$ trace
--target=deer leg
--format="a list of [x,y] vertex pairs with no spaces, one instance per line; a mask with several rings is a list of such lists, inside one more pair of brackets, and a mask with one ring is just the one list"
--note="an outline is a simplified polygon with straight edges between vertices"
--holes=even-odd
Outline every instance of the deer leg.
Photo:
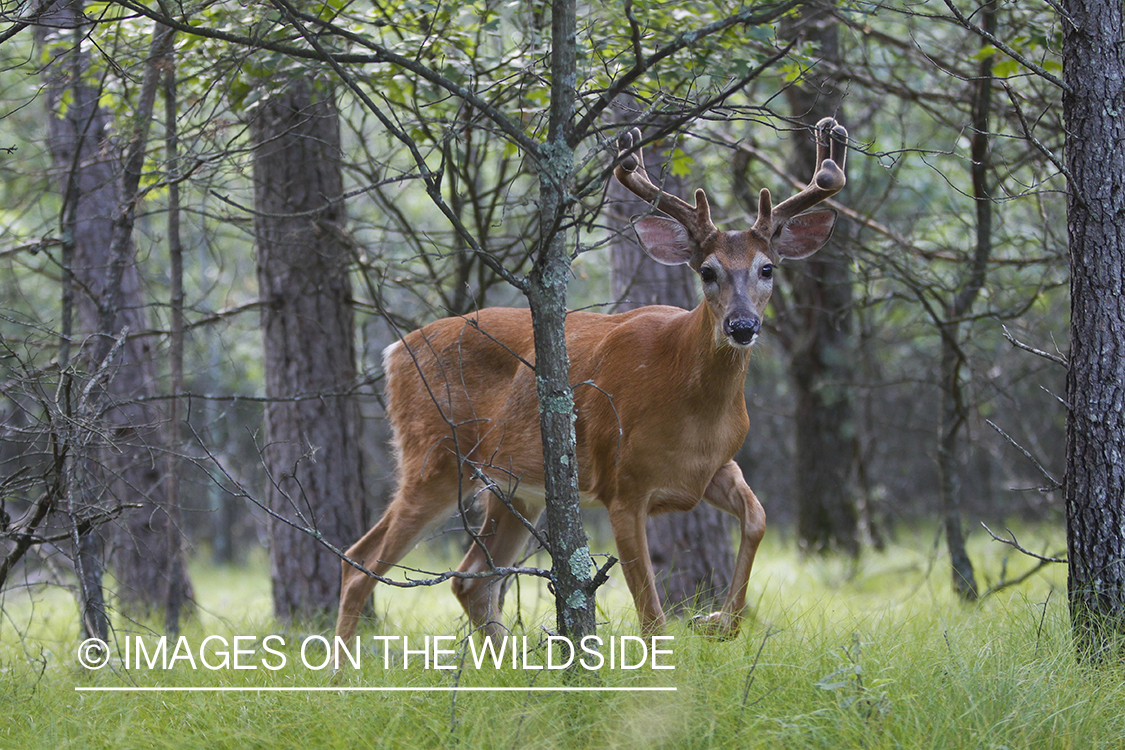
[[740,523],[741,539],[728,595],[720,611],[695,618],[692,624],[700,631],[708,635],[720,638],[733,638],[738,634],[744,609],[748,582],[756,553],[765,531],[765,510],[747,484],[739,467],[734,461],[730,461],[715,474],[704,493],[704,499],[712,505],[738,518]]
[[637,611],[642,635],[660,634],[664,632],[666,622],[656,587],[655,578],[647,541],[646,524],[647,516],[645,512],[638,513],[635,508],[630,508],[625,501],[609,506],[609,516],[622,568]]
[[[508,567],[518,559],[525,546],[530,533],[522,521],[498,498],[490,495],[486,507],[486,516],[477,536],[458,569],[459,572],[476,573],[487,571],[495,567]],[[502,624],[499,600],[503,578],[499,576],[474,578],[453,578],[452,583],[453,591],[461,603],[474,629],[481,629],[485,636],[501,637]],[[533,521],[523,503],[513,498],[512,505],[523,517]]]
[[[346,551],[347,556],[380,576],[384,575],[408,553],[429,529],[436,525],[452,511],[458,494],[457,482],[450,482],[440,475],[434,479],[401,484],[397,492],[378,523]],[[336,631],[337,636],[349,640],[354,636],[363,607],[378,581],[342,560],[342,572],[340,602]]]

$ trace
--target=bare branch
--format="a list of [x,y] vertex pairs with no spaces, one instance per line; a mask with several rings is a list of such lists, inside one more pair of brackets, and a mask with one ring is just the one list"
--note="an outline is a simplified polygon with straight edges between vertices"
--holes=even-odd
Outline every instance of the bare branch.
[[982,521],[981,525],[994,540],[1012,547],[1018,551],[1028,556],[1036,559],[1044,563],[1066,563],[1069,561],[1064,557],[1051,557],[1038,554],[1030,551],[1020,545],[1015,535],[1007,526],[1004,530],[1010,535],[1009,539],[1002,538],[998,536]]
[[1023,110],[1019,103],[1019,99],[1015,91],[1005,81],[998,79],[999,84],[1003,87],[1008,96],[1009,100],[1018,119],[1025,138],[1042,154],[1051,162],[1059,172],[1065,176],[1069,185],[1074,183],[1070,171],[1062,159],[1032,134],[1032,130]]
[[1000,538],[982,521],[981,525],[994,540],[1012,547],[1018,551],[1037,560],[1037,564],[1025,573],[1013,579],[1006,579],[1006,560],[1001,575],[1001,580],[981,595],[980,599],[982,600],[1005,589],[1021,584],[1050,564],[1067,562],[1066,558],[1044,556],[1031,552],[1020,545],[1012,531],[1005,528],[1011,539]]
[[957,24],[986,40],[990,44],[1025,67],[1044,79],[1055,85],[1068,94],[1072,93],[1071,88],[1065,82],[1031,61],[993,34],[969,21],[951,0],[945,0],[945,3],[952,13]]
[[1069,369],[1069,362],[1067,358],[1060,354],[1052,354],[1048,352],[1040,350],[1019,341],[1009,332],[1006,326],[1002,326],[1004,336],[1013,346],[1049,360]]
[[608,575],[610,570],[619,560],[612,555],[608,555],[606,561],[598,570],[590,582],[588,588],[587,593],[592,596],[599,587],[608,582]]
[[1018,585],[1022,583],[1037,573],[1043,568],[1050,564],[1049,562],[1041,561],[1031,569],[1022,575],[1014,579],[1002,580],[994,586],[990,588],[979,597],[979,601],[991,596],[1005,589]]
[[990,420],[985,420],[987,424],[991,427],[1007,441],[1024,455],[1027,459],[1033,463],[1042,475],[1051,485],[1040,489],[1040,491],[1047,492],[1053,491],[1061,488],[1062,484],[1050,474],[1034,456],[994,423]]

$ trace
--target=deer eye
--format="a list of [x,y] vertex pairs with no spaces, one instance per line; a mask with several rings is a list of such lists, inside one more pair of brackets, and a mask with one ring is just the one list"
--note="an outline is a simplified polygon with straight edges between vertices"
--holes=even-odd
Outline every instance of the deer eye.
[[699,274],[703,283],[707,284],[715,282],[717,278],[717,274],[713,268],[705,266],[700,269]]
[[774,267],[769,264],[765,264],[760,270],[759,274],[761,279],[768,279],[772,278]]

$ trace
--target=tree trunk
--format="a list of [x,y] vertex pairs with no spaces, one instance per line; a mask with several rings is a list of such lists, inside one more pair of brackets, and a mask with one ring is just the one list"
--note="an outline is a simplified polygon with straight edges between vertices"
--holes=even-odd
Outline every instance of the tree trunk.
[[[839,238],[846,236],[846,224],[841,218],[836,225],[835,238],[801,266],[787,271],[789,315],[778,323],[787,329],[783,338],[790,355],[789,369],[796,396],[795,497],[798,511],[798,537],[802,548],[812,552],[841,551],[853,556],[859,553],[859,526],[856,502],[855,471],[858,449],[850,387],[855,378],[852,338],[853,281],[850,258],[846,256]],[[842,119],[843,94],[832,77],[818,75],[815,70],[800,84],[785,89],[792,116],[813,123],[828,115]],[[791,31],[803,30],[807,40],[817,44],[819,56],[836,68],[839,63],[836,21],[828,11],[805,8]],[[816,169],[816,142],[806,131],[799,132],[790,164],[790,172],[806,182]]]
[[[174,48],[170,39],[162,77],[165,124],[165,144],[168,172],[170,176],[167,226],[170,266],[170,281],[169,304],[171,318],[170,345],[170,403],[169,407],[166,472],[169,546],[182,560],[183,555],[180,534],[182,525],[181,478],[184,463],[180,456],[185,444],[182,423],[184,416],[182,393],[184,389],[184,297],[183,248],[180,229],[179,153],[177,122],[178,118]],[[179,637],[181,616],[188,602],[184,599],[188,592],[182,587],[171,586],[165,601],[165,631],[170,636]]]
[[[686,608],[713,611],[728,588],[733,571],[734,553],[726,514],[705,502],[686,514],[672,513],[650,517],[647,526],[647,536],[658,589],[668,611],[679,614]],[[686,266],[667,266],[655,262],[645,256],[628,226],[631,216],[645,212],[650,207],[614,180],[609,189],[610,213],[614,226],[620,230],[611,245],[611,281],[617,310],[621,311],[652,304],[664,304],[690,309],[695,306],[695,274]],[[665,189],[677,195],[687,194],[682,181],[669,173],[659,179]],[[654,175],[659,173],[665,159],[658,145],[645,154]]]
[[343,218],[339,118],[331,92],[307,79],[293,79],[284,90],[265,101],[251,119],[259,295],[268,302],[261,315],[266,387],[266,442],[262,455],[269,477],[265,501],[274,515],[270,521],[270,562],[275,615],[283,622],[328,620],[339,606],[340,560],[319,538],[343,550],[364,527],[359,409],[351,390],[355,380],[355,338],[349,250],[342,233]]
[[978,595],[973,566],[966,549],[961,514],[961,462],[959,452],[959,435],[968,417],[968,410],[964,402],[964,389],[960,381],[960,372],[963,361],[960,349],[959,325],[948,322],[941,326],[940,401],[938,448],[939,487],[944,528],[950,558],[952,587],[958,598],[964,601],[976,601]]
[[[966,550],[961,517],[961,474],[963,461],[960,455],[960,434],[970,414],[960,373],[965,362],[960,321],[969,315],[984,285],[992,252],[992,192],[989,182],[992,170],[990,123],[992,101],[994,56],[988,55],[980,60],[971,98],[971,164],[972,194],[975,202],[976,238],[972,257],[947,306],[947,318],[938,324],[941,337],[940,386],[941,391],[938,458],[942,512],[951,562],[952,586],[959,598],[965,601],[976,601],[978,594],[972,562]],[[981,5],[979,17],[982,28],[994,36],[998,29],[998,10],[996,1]]]
[[540,152],[539,199],[539,251],[528,280],[526,293],[532,316],[536,358],[535,363],[543,449],[546,504],[545,512],[552,562],[552,575],[558,632],[576,642],[596,632],[593,582],[593,564],[579,508],[574,399],[569,377],[569,362],[565,339],[566,297],[570,272],[569,229],[574,180],[574,144],[570,141],[577,95],[575,90],[577,29],[575,0],[558,0],[552,4],[551,110],[548,137]]
[[[78,329],[91,337],[82,354],[88,368],[95,369],[109,355],[121,331],[144,331],[149,327],[131,239],[132,201],[123,201],[119,147],[109,137],[109,117],[98,105],[99,92],[88,85],[90,61],[82,48],[81,2],[71,2],[52,11],[42,19],[56,27],[75,30],[72,43],[67,52],[54,57],[47,71],[48,141],[64,197],[63,234],[70,239],[68,276],[73,280]],[[103,418],[113,445],[90,456],[75,456],[73,496],[85,496],[81,504],[92,505],[104,486],[115,503],[135,503],[142,506],[123,514],[113,539],[112,554],[119,605],[129,617],[142,617],[161,611],[171,595],[185,601],[192,596],[178,536],[171,527],[159,455],[161,413],[150,403],[137,403],[138,398],[156,396],[155,352],[148,338],[126,337],[98,400],[109,407]],[[84,623],[107,625],[101,600],[102,543],[94,530],[80,540],[77,564],[85,605]],[[64,117],[58,115],[66,93],[69,97]],[[53,53],[62,49],[44,35]],[[89,515],[95,508],[78,508],[79,513]],[[102,607],[101,615],[90,611]]]
[[1125,658],[1125,411],[1121,408],[1125,397],[1125,229],[1125,118],[1125,45],[1122,3],[1102,0],[1064,0],[1062,13],[1064,81],[1069,88],[1062,98],[1066,130],[1066,165],[1069,171],[1068,215],[1071,285],[1071,349],[1066,394],[1068,406],[1065,499],[1068,527],[1068,594],[1074,634],[1080,657],[1096,661]]

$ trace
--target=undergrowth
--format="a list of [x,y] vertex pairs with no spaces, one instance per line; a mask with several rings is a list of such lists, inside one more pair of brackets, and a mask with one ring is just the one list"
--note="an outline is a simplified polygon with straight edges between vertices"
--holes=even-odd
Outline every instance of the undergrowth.
[[[0,748],[10,748],[445,748],[1125,748],[1125,669],[1090,669],[1075,664],[1065,600],[1065,571],[1059,565],[971,606],[957,603],[950,594],[947,564],[926,539],[910,537],[885,553],[867,553],[860,561],[800,559],[778,538],[764,545],[752,580],[748,613],[740,637],[730,642],[708,641],[674,621],[657,663],[676,667],[561,671],[543,669],[550,601],[541,589],[525,580],[509,594],[507,609],[520,608],[513,634],[529,643],[527,663],[476,666],[449,590],[377,590],[378,618],[362,631],[362,668],[315,669],[327,656],[319,639],[329,632],[281,628],[269,618],[268,580],[261,560],[240,568],[194,567],[201,612],[184,629],[185,644],[196,653],[208,635],[232,645],[234,635],[247,636],[242,662],[257,669],[210,669],[181,659],[168,670],[124,663],[123,641],[144,634],[154,650],[154,632],[137,623],[117,622],[113,659],[107,668],[87,672],[76,663],[75,606],[63,591],[8,592],[0,622],[0,697],[11,717],[0,725]],[[600,598],[599,636],[635,636],[637,624],[618,573]],[[85,687],[234,688],[317,688],[317,692],[84,692]],[[980,573],[1000,571],[1007,548],[981,541],[973,551]],[[444,636],[439,663],[454,669],[427,669],[419,652],[403,653],[403,635],[410,649],[421,649],[427,637]],[[1033,564],[1012,556],[1008,576]],[[588,689],[566,693],[530,690],[547,687]],[[448,688],[507,688],[505,692],[452,690]],[[273,634],[272,651],[263,649],[263,637]],[[395,688],[391,691],[359,691],[352,688]]]

